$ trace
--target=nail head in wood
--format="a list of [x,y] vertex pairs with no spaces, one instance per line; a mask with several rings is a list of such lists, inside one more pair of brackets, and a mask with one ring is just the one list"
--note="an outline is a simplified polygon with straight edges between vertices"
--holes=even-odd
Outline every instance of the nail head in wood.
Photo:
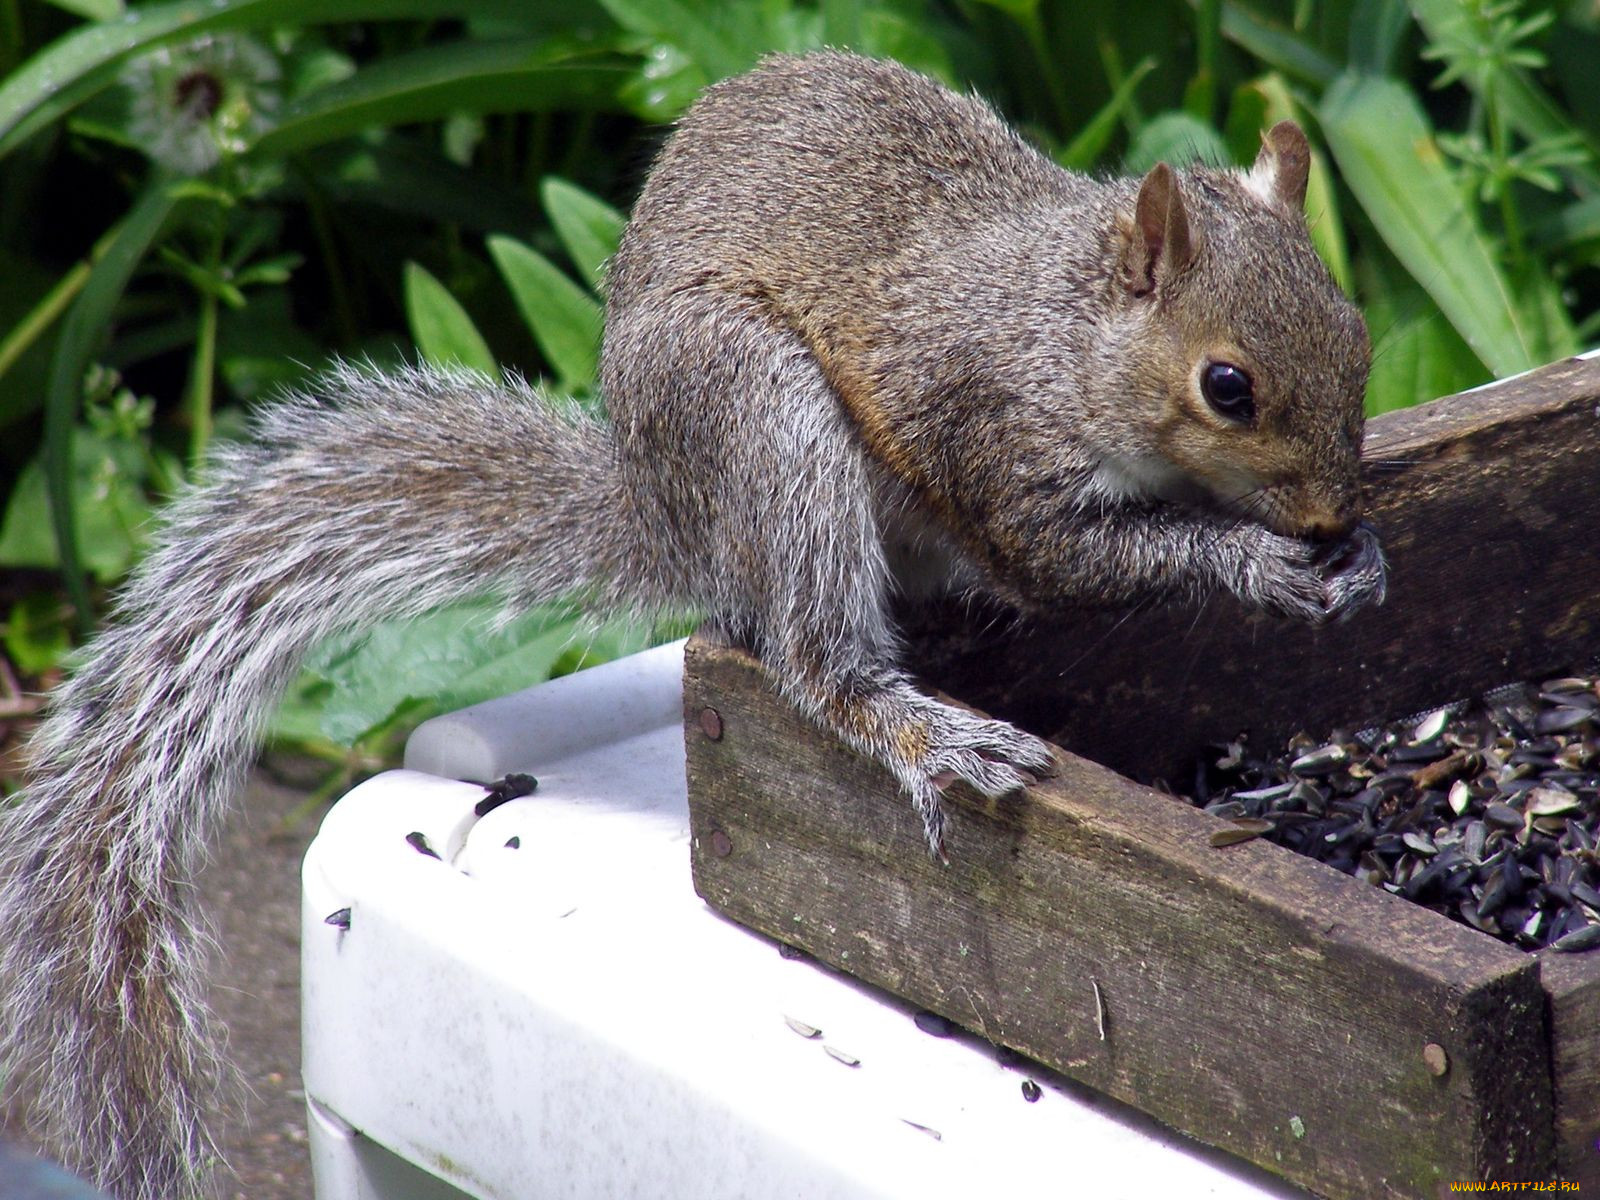
[[1440,1044],[1429,1042],[1423,1048],[1423,1061],[1430,1073],[1436,1077],[1443,1077],[1449,1071],[1449,1059],[1446,1051]]
[[712,707],[704,707],[699,714],[699,724],[706,737],[713,741],[721,740],[723,730],[722,720],[719,713]]

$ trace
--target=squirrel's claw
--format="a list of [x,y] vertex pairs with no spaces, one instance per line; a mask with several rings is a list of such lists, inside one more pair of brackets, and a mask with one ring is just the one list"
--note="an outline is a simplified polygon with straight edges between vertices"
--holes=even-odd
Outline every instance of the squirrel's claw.
[[1385,601],[1387,589],[1387,568],[1376,530],[1364,520],[1322,563],[1324,600],[1328,616],[1341,620],[1347,619],[1363,605],[1380,605]]
[[1049,744],[1008,724],[942,705],[928,723],[927,749],[901,778],[922,820],[932,856],[941,861],[948,861],[945,851],[948,828],[941,793],[961,780],[989,799],[1011,794],[1057,772],[1056,758]]

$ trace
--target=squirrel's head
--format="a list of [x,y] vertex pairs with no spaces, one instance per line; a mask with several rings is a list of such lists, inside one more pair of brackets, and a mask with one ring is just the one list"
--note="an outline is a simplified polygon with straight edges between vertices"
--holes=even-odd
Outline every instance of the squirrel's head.
[[1250,171],[1174,171],[1163,162],[1147,173],[1115,230],[1118,374],[1126,380],[1137,411],[1127,468],[1169,494],[1199,494],[1288,536],[1329,539],[1346,535],[1360,518],[1359,460],[1370,345],[1363,319],[1335,284],[1312,245],[1303,212],[1311,154],[1304,133],[1290,121],[1264,133],[1261,153]]

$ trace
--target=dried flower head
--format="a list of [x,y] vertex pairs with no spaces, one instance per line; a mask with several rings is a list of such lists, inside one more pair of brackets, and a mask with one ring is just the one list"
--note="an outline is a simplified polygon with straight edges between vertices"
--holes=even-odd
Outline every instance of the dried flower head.
[[280,74],[278,62],[266,48],[250,38],[233,35],[209,35],[181,45],[159,48],[134,60],[120,78],[133,97],[128,132],[151,159],[175,171],[191,175],[203,173],[223,159],[244,151],[251,137],[267,127],[280,98],[276,87]]

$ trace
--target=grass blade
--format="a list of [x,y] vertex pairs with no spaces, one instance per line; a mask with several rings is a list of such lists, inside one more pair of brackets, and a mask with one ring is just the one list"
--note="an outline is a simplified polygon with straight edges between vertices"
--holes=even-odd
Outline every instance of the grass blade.
[[1055,161],[1061,166],[1076,170],[1087,170],[1098,160],[1115,131],[1116,125],[1133,99],[1137,86],[1157,65],[1155,57],[1146,57],[1139,62],[1116,87],[1111,97],[1083,126],[1075,137],[1063,148],[1055,153]]
[[1382,75],[1392,72],[1400,44],[1410,23],[1410,14],[1404,0],[1357,0],[1350,18],[1348,61],[1352,68],[1363,73]]
[[125,7],[123,0],[48,0],[53,6],[73,14],[90,20],[105,21],[115,19],[123,15]]
[[1290,77],[1321,87],[1331,84],[1340,74],[1340,65],[1316,46],[1287,29],[1272,23],[1237,3],[1224,3],[1221,16],[1221,32],[1224,37],[1248,51],[1263,63]]
[[568,45],[541,38],[491,42],[461,41],[386,58],[287,107],[273,127],[260,136],[251,149],[256,156],[274,157],[298,151],[374,127],[425,121],[460,112],[478,113],[614,107],[617,90],[632,76],[628,64],[606,52],[574,52]]
[[1488,377],[1487,370],[1427,294],[1381,247],[1363,261],[1361,280],[1366,298],[1365,313],[1373,343],[1373,361],[1368,383],[1367,412],[1371,415],[1403,408],[1484,383]]
[[55,532],[64,582],[76,609],[80,631],[88,632],[92,609],[77,543],[72,481],[73,465],[73,433],[86,369],[103,336],[114,309],[131,276],[180,203],[176,192],[160,179],[146,190],[109,241],[65,318],[53,357],[46,392],[43,458],[50,498],[51,522]]
[[[1311,150],[1311,168],[1305,204],[1306,217],[1313,242],[1340,287],[1348,294],[1354,295],[1353,275],[1336,188],[1326,154],[1314,144]],[[1263,129],[1285,118],[1305,123],[1286,82],[1278,73],[1270,73],[1249,85],[1265,99]],[[1240,161],[1251,161],[1241,156]]]
[[1320,106],[1320,122],[1344,180],[1391,251],[1434,300],[1479,358],[1499,377],[1535,366],[1534,340],[1524,324],[1492,246],[1479,227],[1433,141],[1432,130],[1413,92],[1396,80],[1347,74],[1329,89]]
[[378,140],[349,140],[312,150],[298,164],[315,177],[317,187],[333,202],[360,204],[417,217],[438,225],[454,223],[480,235],[505,230],[521,235],[531,231],[536,222],[521,188],[462,168],[420,140],[392,132]]

